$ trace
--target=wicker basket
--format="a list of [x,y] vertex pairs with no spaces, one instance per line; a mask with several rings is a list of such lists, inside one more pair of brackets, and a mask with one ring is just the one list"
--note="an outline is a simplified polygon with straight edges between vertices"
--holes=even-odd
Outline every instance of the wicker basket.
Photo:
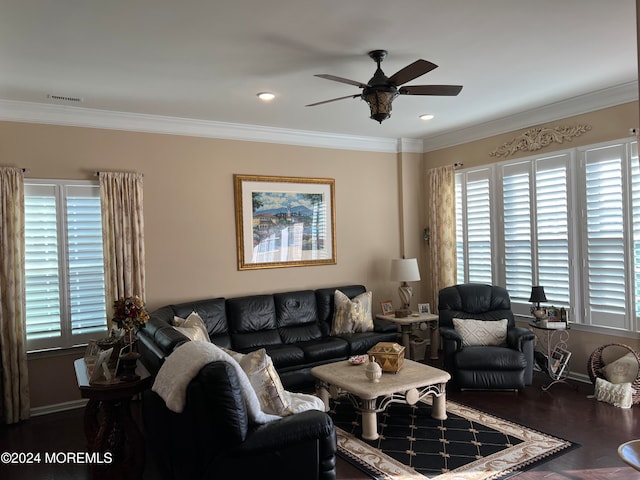
[[[596,378],[600,378],[606,380],[605,376],[601,373],[601,369],[606,365],[602,357],[603,351],[608,347],[620,347],[634,354],[634,356],[640,365],[640,354],[627,345],[616,343],[611,343],[599,347],[590,355],[587,366],[588,374],[592,383],[595,385]],[[633,404],[640,404],[640,368],[639,373],[635,380],[632,383],[632,387],[634,392],[632,396],[633,400]]]

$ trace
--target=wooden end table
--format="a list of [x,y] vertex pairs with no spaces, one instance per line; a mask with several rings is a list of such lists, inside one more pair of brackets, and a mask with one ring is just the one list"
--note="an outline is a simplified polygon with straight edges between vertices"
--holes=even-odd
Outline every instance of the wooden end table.
[[139,361],[136,369],[139,379],[128,381],[115,381],[111,383],[90,384],[84,357],[74,361],[77,382],[82,398],[89,399],[85,409],[84,420],[84,428],[89,452],[102,454],[109,452],[112,458],[111,463],[91,464],[93,479],[141,479],[145,463],[145,448],[142,434],[131,414],[131,399],[152,385],[152,377],[143,365]]
[[438,359],[439,338],[438,331],[438,326],[439,316],[435,314],[417,313],[413,313],[406,317],[397,317],[393,314],[389,315],[376,314],[376,318],[390,321],[400,326],[402,335],[402,343],[408,356],[410,349],[410,336],[414,325],[421,323],[428,323],[430,331],[430,359]]
[[336,398],[340,395],[346,395],[354,406],[362,414],[362,437],[368,440],[376,440],[379,436],[377,429],[377,413],[384,411],[390,403],[404,403],[412,405],[429,395],[433,396],[432,417],[443,420],[447,418],[446,409],[446,383],[452,378],[448,372],[417,362],[405,359],[399,373],[384,373],[378,382],[373,382],[368,379],[365,372],[366,364],[354,365],[346,360],[313,367],[310,371],[317,380],[317,391],[325,405],[325,409],[329,410],[329,397]]

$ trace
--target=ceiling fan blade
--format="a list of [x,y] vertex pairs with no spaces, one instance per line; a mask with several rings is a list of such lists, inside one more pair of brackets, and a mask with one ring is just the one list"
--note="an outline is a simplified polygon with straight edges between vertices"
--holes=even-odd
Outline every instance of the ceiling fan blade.
[[437,68],[438,66],[428,61],[420,59],[405,67],[397,72],[389,78],[388,82],[393,85],[398,86],[408,82]]
[[459,94],[463,87],[455,85],[418,85],[416,86],[407,86],[399,88],[399,94],[414,95],[426,95],[449,96],[455,96]]
[[362,88],[368,87],[368,85],[363,83],[348,79],[328,74],[318,74],[314,75],[314,76],[343,83],[344,83],[356,86]]
[[350,98],[354,98],[362,96],[360,94],[356,94],[354,95],[350,95],[342,97],[332,99],[319,102],[311,104],[306,105],[307,107],[311,106],[315,106],[340,100]]

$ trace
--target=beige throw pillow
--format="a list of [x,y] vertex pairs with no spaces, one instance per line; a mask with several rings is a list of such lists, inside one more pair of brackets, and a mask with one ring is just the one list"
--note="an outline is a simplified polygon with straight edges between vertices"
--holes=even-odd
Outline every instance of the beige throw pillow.
[[633,403],[632,394],[633,396],[633,391],[631,383],[621,383],[615,384],[611,383],[606,380],[597,377],[595,385],[595,397],[598,401],[602,401],[613,405],[620,408],[630,408]]
[[639,367],[638,361],[635,355],[631,351],[624,356],[611,363],[604,366],[601,370],[602,373],[608,381],[614,384],[626,383],[630,383],[635,381],[638,375]]
[[247,354],[243,356],[239,363],[241,367],[248,377],[250,382],[253,387],[258,398],[263,412],[276,415],[285,415],[290,413],[290,405],[283,386],[270,357],[266,354],[266,350],[263,348]]
[[210,342],[210,338],[203,320],[195,310],[185,320],[177,316],[174,316],[175,329],[179,331],[191,340],[196,341]]
[[346,333],[351,333],[372,331],[374,327],[372,315],[372,292],[369,291],[357,296],[352,300],[341,291],[336,290],[334,294],[334,315],[332,325],[331,335],[336,335]]
[[501,346],[506,344],[508,320],[506,319],[491,321],[486,321],[471,319],[465,319],[453,318],[454,329],[462,336],[463,346]]

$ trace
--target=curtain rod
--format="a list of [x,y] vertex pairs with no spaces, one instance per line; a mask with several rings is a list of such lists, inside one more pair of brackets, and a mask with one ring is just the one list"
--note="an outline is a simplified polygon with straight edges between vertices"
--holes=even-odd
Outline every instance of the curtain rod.
[[[100,177],[101,172],[99,171],[95,171],[94,174],[94,176],[98,177],[99,175]],[[143,176],[145,175],[143,174],[139,174]],[[134,173],[138,173],[136,172],[131,172]]]
[[21,168],[22,172],[24,173],[28,173],[31,171],[27,168]]
[[463,166],[465,164],[461,162],[457,162],[453,164],[454,168],[459,168]]

